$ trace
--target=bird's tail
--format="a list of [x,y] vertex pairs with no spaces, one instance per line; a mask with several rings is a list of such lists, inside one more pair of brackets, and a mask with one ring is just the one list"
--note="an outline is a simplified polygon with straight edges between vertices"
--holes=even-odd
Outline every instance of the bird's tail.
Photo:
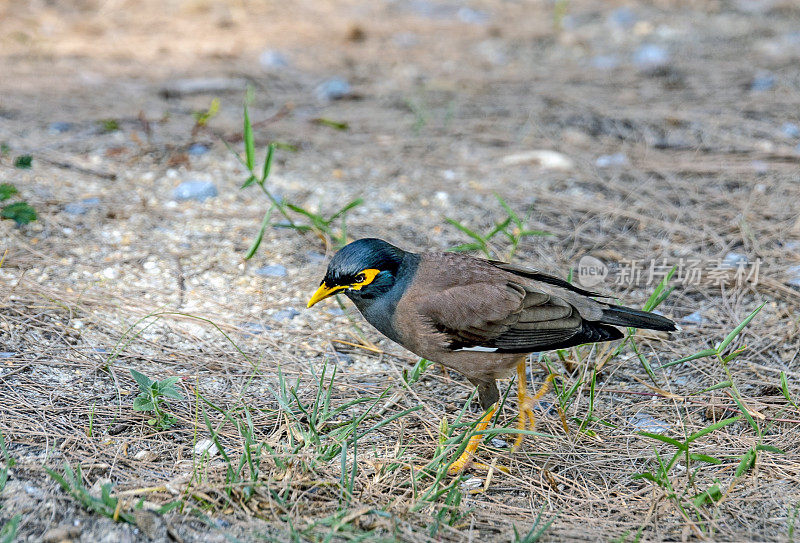
[[671,320],[662,316],[653,313],[616,305],[609,305],[603,308],[603,316],[600,320],[601,323],[628,327],[657,330],[666,331],[673,331],[677,329],[675,323]]

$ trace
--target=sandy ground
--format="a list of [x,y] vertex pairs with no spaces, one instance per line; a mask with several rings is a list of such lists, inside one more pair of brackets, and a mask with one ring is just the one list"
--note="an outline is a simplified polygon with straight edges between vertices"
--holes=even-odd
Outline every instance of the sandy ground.
[[[32,225],[0,224],[0,354],[0,429],[15,463],[0,497],[0,523],[18,519],[17,538],[26,541],[404,540],[510,540],[526,534],[539,514],[550,524],[542,540],[792,540],[799,502],[797,436],[800,413],[782,394],[781,371],[793,402],[800,394],[798,307],[800,300],[800,9],[791,1],[523,2],[441,2],[413,0],[366,2],[140,1],[12,2],[0,4],[0,183],[13,183],[40,215]],[[313,235],[270,226],[254,259],[242,260],[269,203],[256,188],[239,189],[247,175],[224,143],[242,151],[242,101],[249,85],[258,152],[271,140],[295,147],[278,151],[268,186],[282,199],[327,216],[356,197],[365,201],[346,216],[349,238],[377,236],[411,250],[443,250],[470,240],[444,219],[450,217],[482,233],[507,216],[495,195],[550,236],[524,237],[512,260],[565,277],[588,255],[601,261],[609,275],[594,287],[641,307],[666,269],[679,265],[673,292],[658,309],[682,325],[675,335],[637,335],[637,349],[654,370],[654,383],[629,345],[613,358],[605,347],[570,349],[562,361],[549,352],[562,391],[575,389],[561,419],[553,393],[539,407],[541,435],[512,455],[501,441],[482,450],[480,459],[510,467],[510,474],[495,472],[486,492],[469,493],[487,474],[472,470],[461,479],[416,478],[407,467],[431,461],[443,417],[453,423],[472,390],[460,376],[432,367],[409,389],[401,379],[417,360],[366,325],[352,307],[331,302],[307,312],[305,303],[322,276],[330,248]],[[375,398],[375,411],[358,428],[392,419],[359,440],[354,471],[352,448],[343,461],[355,495],[343,500],[342,454],[326,457],[327,445],[342,445],[334,427],[364,415],[370,402],[349,406],[331,420],[321,443],[311,442],[298,406],[312,404],[320,387],[336,407],[358,398]],[[729,388],[706,390],[732,379],[759,431],[743,419],[695,440],[690,452],[718,457],[719,465],[680,457],[661,486],[633,475],[657,470],[657,456],[671,458],[674,446],[639,434],[644,431],[681,439],[720,420],[742,414]],[[244,453],[244,410],[251,414],[257,444],[268,444],[253,491],[229,482],[222,454],[203,461],[193,452],[213,427],[234,466]],[[159,379],[176,375],[183,398],[170,403],[177,424],[158,432],[131,406],[137,391],[129,368]],[[46,467],[63,473],[64,462],[82,467],[83,484],[97,495],[106,481],[134,520],[120,523],[85,509],[45,472]],[[761,303],[765,306],[727,351],[747,345],[728,370],[714,357],[663,368],[663,364],[714,346]],[[218,195],[203,201],[177,199],[174,190],[189,180],[212,183]],[[298,403],[290,409],[278,400],[281,377],[294,386]],[[495,257],[509,257],[508,240],[498,235],[489,243]],[[202,127],[192,114],[207,111],[216,97],[220,110]],[[531,360],[531,380],[545,379],[543,360]],[[341,97],[326,94],[335,78],[347,84]],[[737,475],[741,458],[756,449],[754,464]],[[337,370],[333,383],[315,381],[324,367]],[[20,154],[34,157],[31,170],[13,167]],[[513,426],[513,398],[500,423]],[[181,506],[162,515],[151,512],[170,502]],[[716,485],[713,499],[696,498]],[[643,271],[633,281],[633,260]]]

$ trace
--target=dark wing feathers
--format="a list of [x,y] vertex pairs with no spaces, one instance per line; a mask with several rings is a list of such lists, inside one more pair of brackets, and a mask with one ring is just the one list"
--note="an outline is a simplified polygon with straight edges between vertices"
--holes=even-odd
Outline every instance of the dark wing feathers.
[[592,342],[607,341],[623,337],[623,333],[613,326],[628,326],[660,330],[675,330],[674,323],[665,317],[642,311],[606,303],[591,298],[604,296],[577,287],[565,281],[530,269],[491,260],[477,265],[475,260],[450,254],[436,256],[444,261],[443,267],[453,272],[447,282],[448,286],[440,291],[427,292],[418,308],[421,317],[428,322],[441,337],[446,349],[492,349],[496,352],[522,353],[561,348]]
[[474,347],[493,348],[500,352],[528,352],[547,349],[554,344],[562,345],[572,339],[579,342],[583,324],[578,311],[562,299],[548,295],[529,286],[511,282],[474,283],[452,287],[429,297],[421,308],[421,313],[437,331],[445,335],[448,348],[454,350]]

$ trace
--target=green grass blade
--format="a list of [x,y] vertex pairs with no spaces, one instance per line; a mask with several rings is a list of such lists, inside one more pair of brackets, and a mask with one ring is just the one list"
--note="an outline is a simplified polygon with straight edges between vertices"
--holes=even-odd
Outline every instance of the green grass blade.
[[717,348],[718,353],[722,353],[728,346],[741,332],[760,311],[767,304],[764,302],[749,315],[732,331],[728,335]]
[[792,399],[788,388],[788,384],[785,372],[781,371],[780,374],[781,389],[784,396],[787,401],[793,406],[797,409],[798,407],[796,403]]
[[659,434],[652,433],[648,432],[638,432],[638,436],[639,435],[660,441],[672,445],[681,450],[686,450],[688,446],[687,443],[683,443],[673,438]]
[[760,436],[760,431],[757,424],[749,412],[743,404],[741,400],[734,389],[732,396],[735,402],[753,430]]
[[458,221],[447,217],[445,217],[445,221],[452,225],[463,233],[480,243],[482,247],[484,240],[480,235],[473,231],[468,228]]
[[262,186],[270,174],[273,160],[274,152],[276,148],[276,144],[271,142],[268,146],[261,177],[260,182]]
[[252,173],[255,163],[255,144],[252,126],[249,116],[248,105],[245,101],[244,107],[243,136],[245,147],[245,164],[248,170]]
[[669,291],[662,297],[662,293],[665,290],[668,283],[674,274],[678,266],[673,266],[669,272],[664,276],[646,302],[642,308],[646,311],[651,311],[657,307],[668,295],[671,290]]
[[719,421],[701,430],[690,435],[686,440],[687,444],[692,442],[706,435],[738,421],[741,419],[741,416],[736,416],[730,418]]
[[707,357],[715,355],[718,353],[718,349],[705,349],[694,354],[661,365],[662,368],[664,368],[698,359]]

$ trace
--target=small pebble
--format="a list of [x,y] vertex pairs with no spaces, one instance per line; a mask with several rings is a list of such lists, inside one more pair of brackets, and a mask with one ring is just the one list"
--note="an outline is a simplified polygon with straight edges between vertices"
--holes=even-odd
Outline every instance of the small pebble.
[[216,455],[220,451],[212,439],[204,439],[197,442],[194,448],[194,455],[200,455],[207,452],[209,457]]
[[273,314],[272,317],[275,320],[280,322],[293,319],[301,313],[299,311],[293,308],[288,308],[286,309],[280,310]]
[[697,324],[705,324],[706,320],[698,310],[688,315],[684,316],[681,320],[686,323]]
[[190,146],[188,150],[188,154],[192,156],[200,156],[207,153],[209,151],[209,147],[202,143],[195,143]]
[[174,199],[180,201],[195,200],[201,202],[218,195],[217,187],[212,183],[207,181],[193,180],[183,182],[174,189],[173,194]]
[[69,203],[64,206],[64,211],[69,214],[76,215],[84,215],[90,210],[99,206],[100,202],[100,199],[96,197],[87,198],[77,202],[73,202]]
[[334,77],[325,81],[318,86],[316,90],[316,95],[319,100],[324,101],[329,101],[338,100],[343,98],[350,94],[352,89],[350,83],[343,79]]
[[775,77],[771,73],[767,72],[763,72],[756,75],[751,82],[750,86],[750,90],[758,92],[768,91],[772,89],[775,85]]
[[593,57],[590,63],[592,67],[597,69],[604,70],[610,70],[614,69],[618,67],[620,62],[617,56],[611,55],[598,55]]
[[263,68],[285,68],[289,66],[289,60],[282,52],[269,49],[262,52],[259,57],[259,62]]
[[258,335],[270,330],[272,330],[270,326],[261,323],[255,322],[244,322],[239,327],[243,332],[248,333],[252,335]]
[[329,355],[334,358],[341,364],[345,365],[345,366],[349,365],[353,363],[353,358],[349,354],[334,350]]
[[268,277],[285,277],[287,273],[285,266],[278,264],[272,264],[256,269],[255,272],[258,275]]
[[670,55],[668,51],[662,47],[654,44],[643,44],[634,54],[633,61],[639,68],[646,69],[650,69],[664,66],[670,62]]
[[781,130],[784,135],[791,138],[800,138],[800,126],[790,122],[786,122],[781,125]]
[[614,26],[624,29],[628,29],[634,26],[638,19],[635,13],[629,7],[619,7],[611,12],[608,17],[608,21]]
[[508,442],[498,437],[495,437],[490,440],[491,445],[497,448],[508,448],[509,446]]
[[750,164],[752,168],[757,175],[764,175],[769,172],[769,166],[766,161],[758,160],[753,160]]
[[13,357],[17,354],[14,352],[9,352],[5,351],[7,352],[0,352],[0,359],[8,359]]
[[309,251],[305,253],[306,260],[313,264],[319,264],[325,261],[325,255],[321,253],[314,251]]
[[595,165],[599,168],[604,168],[618,166],[623,166],[628,164],[628,160],[627,156],[623,153],[616,153],[609,155],[602,155],[596,159]]
[[466,7],[462,7],[458,9],[457,16],[460,21],[470,24],[485,24],[491,19],[487,12]]
[[635,427],[638,431],[642,431],[657,434],[664,434],[670,429],[670,425],[663,421],[654,418],[648,415],[639,413],[628,419],[628,422]]
[[72,128],[72,123],[66,122],[54,122],[50,124],[48,129],[51,134],[58,134],[70,131]]
[[725,255],[722,261],[720,267],[723,268],[736,268],[743,264],[745,265],[749,262],[747,256],[743,254],[735,252],[730,252]]
[[403,48],[407,48],[415,46],[418,44],[419,40],[416,34],[408,32],[402,32],[392,36],[392,41],[399,47]]
[[475,490],[483,486],[483,480],[477,477],[471,477],[465,481],[460,484],[460,488],[463,490]]
[[537,164],[545,169],[566,171],[572,169],[574,165],[573,161],[568,157],[562,153],[550,150],[540,149],[512,154],[503,157],[502,162],[504,165],[513,166],[532,163]]
[[800,288],[800,265],[796,265],[788,268],[787,272],[789,276],[788,284],[794,287]]

